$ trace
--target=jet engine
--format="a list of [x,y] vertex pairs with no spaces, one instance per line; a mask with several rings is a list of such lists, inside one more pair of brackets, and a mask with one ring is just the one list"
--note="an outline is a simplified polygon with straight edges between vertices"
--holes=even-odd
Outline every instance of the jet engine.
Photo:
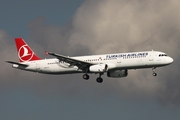
[[98,65],[94,65],[90,66],[89,71],[92,72],[98,72],[96,73],[102,72],[106,72],[108,69],[108,65],[106,64],[96,64]]
[[110,77],[116,78],[125,77],[128,75],[128,70],[116,70],[108,72],[107,71],[107,76]]

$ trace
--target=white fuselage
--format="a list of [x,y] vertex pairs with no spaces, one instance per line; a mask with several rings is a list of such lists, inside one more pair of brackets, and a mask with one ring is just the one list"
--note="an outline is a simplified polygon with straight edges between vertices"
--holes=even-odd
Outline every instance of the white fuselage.
[[[173,59],[165,54],[166,53],[155,51],[143,51],[145,52],[141,52],[121,53],[109,54],[97,55],[85,56],[73,57],[71,58],[75,59],[91,63],[98,64],[107,64],[109,67],[110,65],[109,70],[114,70],[133,69],[139,69],[144,68],[159,67],[164,66],[172,63],[173,61]],[[36,72],[40,73],[51,74],[65,74],[78,73],[82,73],[83,71],[76,66],[73,66],[68,63],[62,62],[58,60],[60,59],[54,58],[52,59],[47,59],[31,61],[27,62],[23,62],[22,64],[27,64],[28,66],[29,67],[18,66],[20,65],[13,64],[13,67],[19,69]]]

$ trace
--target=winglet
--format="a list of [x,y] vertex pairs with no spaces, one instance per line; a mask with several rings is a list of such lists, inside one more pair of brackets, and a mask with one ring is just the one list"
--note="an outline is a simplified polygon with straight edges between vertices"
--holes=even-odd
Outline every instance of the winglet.
[[46,53],[44,54],[49,55],[49,52],[47,51],[44,52]]

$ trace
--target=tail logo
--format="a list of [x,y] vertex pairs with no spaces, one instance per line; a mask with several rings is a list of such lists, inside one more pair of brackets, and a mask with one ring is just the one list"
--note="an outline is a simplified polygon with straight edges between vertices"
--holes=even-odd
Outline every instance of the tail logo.
[[32,58],[34,54],[27,45],[22,45],[24,46],[21,46],[18,52],[19,59],[24,62],[24,61],[28,61],[32,59],[30,58]]

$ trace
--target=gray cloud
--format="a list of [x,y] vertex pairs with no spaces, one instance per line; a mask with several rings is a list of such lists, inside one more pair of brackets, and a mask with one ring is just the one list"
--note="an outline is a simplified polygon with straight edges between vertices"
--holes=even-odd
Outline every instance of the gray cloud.
[[56,25],[49,25],[45,24],[46,19],[44,17],[40,17],[29,23],[28,27],[30,31],[30,40],[36,41],[36,44],[40,45],[41,49],[55,51],[59,51],[59,53],[64,54],[71,55],[75,54],[77,55],[81,55],[85,52],[83,51],[90,52],[89,48],[88,47],[84,47],[82,44],[78,43],[77,44],[70,47],[69,42],[69,38],[71,35],[72,30],[71,32],[72,26],[71,28],[71,23],[65,25],[61,27]]
[[[171,65],[163,68],[158,68],[158,74],[157,78],[151,77],[151,70],[145,70],[129,71],[129,76],[126,78],[118,79],[108,78],[104,77],[105,81],[102,85],[99,85],[94,82],[96,80],[85,81],[81,80],[81,75],[53,76],[45,75],[41,75],[34,73],[29,73],[21,71],[11,70],[8,65],[4,65],[6,70],[0,70],[3,75],[1,82],[5,85],[11,85],[6,81],[11,81],[15,79],[22,82],[16,86],[22,85],[26,86],[26,89],[30,89],[34,88],[37,94],[44,96],[54,94],[63,94],[65,90],[67,95],[71,95],[82,94],[89,91],[94,92],[98,95],[101,94],[106,95],[109,93],[113,93],[125,98],[129,98],[139,97],[139,99],[154,98],[167,105],[178,105],[180,100],[180,83],[178,80],[180,77],[178,72],[180,68],[177,61],[179,60],[180,36],[179,34],[180,30],[180,17],[179,13],[180,9],[178,5],[178,0],[165,0],[161,1],[151,0],[111,0],[113,1],[105,0],[86,0],[78,9],[72,19],[72,21],[64,26],[50,25],[45,24],[45,18],[41,17],[34,20],[28,25],[30,37],[28,41],[37,54],[43,57],[44,55],[43,50],[50,50],[61,54],[73,56],[72,55],[96,54],[117,52],[140,51],[153,49],[165,52],[174,58],[175,62]],[[5,58],[17,60],[17,56],[14,55],[15,48],[7,34],[3,31],[0,31],[0,39],[3,44],[1,48],[2,50],[0,54],[5,56]],[[91,79],[96,79],[93,75]],[[11,73],[11,77],[7,75]],[[11,54],[6,55],[7,52]],[[86,88],[82,87],[86,85]]]
[[[141,1],[141,0],[130,1],[124,0],[115,0],[113,1],[103,0],[98,1],[86,1],[77,11],[74,17],[72,26],[74,31],[71,37],[70,37],[72,45],[76,44],[76,42],[80,43],[84,45],[88,45],[91,50],[96,54],[103,53],[121,52],[134,51],[151,50],[152,49],[166,52],[175,59],[174,65],[163,68],[158,69],[159,76],[157,78],[153,78],[150,75],[150,71],[137,71],[139,72],[130,71],[129,77],[125,80],[121,80],[117,82],[119,87],[122,92],[121,94],[126,96],[141,95],[146,97],[150,96],[154,96],[158,99],[166,104],[177,104],[179,100],[180,93],[180,89],[174,86],[174,81],[177,87],[180,83],[175,80],[179,78],[178,70],[179,72],[179,67],[177,62],[179,58],[179,51],[180,41],[179,43],[180,35],[179,36],[180,28],[180,22],[179,24],[180,16],[178,13],[179,9],[177,0],[168,1],[168,0],[163,1],[159,1],[151,0],[152,1],[145,0]],[[175,92],[174,94],[170,92]]]

